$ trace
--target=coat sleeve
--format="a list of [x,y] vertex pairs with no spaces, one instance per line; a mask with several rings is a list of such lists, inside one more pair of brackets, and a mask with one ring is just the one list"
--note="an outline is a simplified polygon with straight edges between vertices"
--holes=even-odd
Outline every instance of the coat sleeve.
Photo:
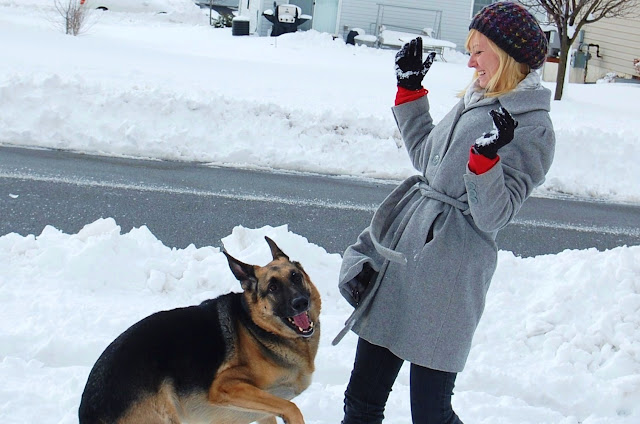
[[339,277],[338,287],[342,295],[351,305],[355,307],[356,303],[351,294],[348,283],[358,275],[363,269],[365,262],[375,271],[379,271],[384,260],[376,250],[371,240],[370,227],[367,227],[359,236],[357,242],[347,248],[343,256]]
[[511,222],[524,202],[536,187],[542,184],[553,160],[555,145],[555,137],[550,123],[549,126],[526,126],[517,128],[512,142],[499,151],[500,161],[492,169],[478,176],[468,169],[464,177],[467,190],[469,206],[475,223],[480,230],[487,232],[494,232],[501,229]]
[[399,105],[391,108],[399,130],[413,165],[418,171],[422,172],[425,168],[428,161],[428,149],[422,148],[435,125],[429,112],[429,104],[427,95],[417,99],[417,100]]

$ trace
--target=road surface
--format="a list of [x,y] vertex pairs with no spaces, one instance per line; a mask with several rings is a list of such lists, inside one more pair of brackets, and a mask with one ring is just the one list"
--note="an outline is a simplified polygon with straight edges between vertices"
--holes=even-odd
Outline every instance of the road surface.
[[[169,247],[183,248],[191,244],[197,246],[221,246],[221,238],[229,235],[234,227],[240,225],[248,228],[287,225],[290,230],[325,248],[329,253],[341,253],[368,224],[376,207],[395,186],[395,182],[362,180],[351,178],[215,167],[191,163],[92,156],[59,151],[0,147],[0,235],[12,232],[38,235],[47,224],[69,234],[78,232],[83,226],[100,218],[113,217],[125,233],[135,227],[146,225],[154,235]],[[498,234],[498,248],[523,256],[556,253],[566,249],[596,248],[602,250],[624,245],[640,245],[640,206],[532,197],[525,204],[514,222]]]

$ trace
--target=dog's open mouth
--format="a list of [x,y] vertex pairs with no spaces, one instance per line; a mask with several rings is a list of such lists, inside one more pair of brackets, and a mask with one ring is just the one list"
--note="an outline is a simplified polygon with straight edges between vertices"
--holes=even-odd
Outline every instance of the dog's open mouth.
[[304,337],[310,337],[314,332],[315,328],[315,324],[310,318],[307,312],[302,313],[292,317],[288,317],[284,320],[291,328],[299,334]]

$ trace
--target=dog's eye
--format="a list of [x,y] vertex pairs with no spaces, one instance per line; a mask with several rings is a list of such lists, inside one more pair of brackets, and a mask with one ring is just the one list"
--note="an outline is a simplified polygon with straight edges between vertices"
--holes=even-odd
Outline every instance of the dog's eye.
[[302,277],[298,272],[294,271],[292,271],[290,275],[290,278],[293,283],[301,283],[302,279]]
[[268,286],[268,291],[272,293],[277,292],[279,287],[277,283],[273,282],[271,282]]

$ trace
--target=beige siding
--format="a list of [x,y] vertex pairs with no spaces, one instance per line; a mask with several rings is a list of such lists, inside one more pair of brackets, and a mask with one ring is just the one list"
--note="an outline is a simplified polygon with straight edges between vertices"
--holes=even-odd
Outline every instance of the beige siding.
[[595,23],[586,25],[584,43],[599,45],[601,58],[596,57],[596,48],[592,46],[589,50],[593,57],[588,61],[587,76],[587,82],[593,82],[610,72],[614,72],[621,77],[628,78],[636,74],[633,65],[633,58],[640,58],[640,18],[619,18],[603,19]]

